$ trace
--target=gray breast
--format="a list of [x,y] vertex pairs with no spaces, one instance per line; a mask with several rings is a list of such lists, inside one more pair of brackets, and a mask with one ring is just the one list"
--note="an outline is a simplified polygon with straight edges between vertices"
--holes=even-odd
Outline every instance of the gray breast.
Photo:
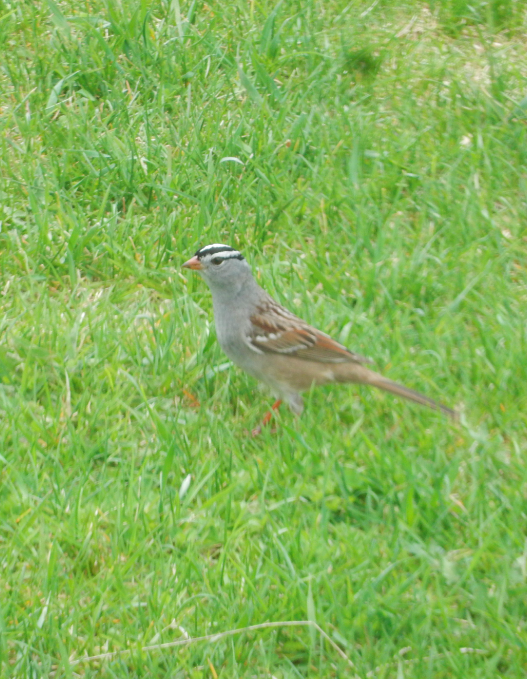
[[261,354],[250,347],[245,338],[250,324],[250,314],[238,306],[229,305],[230,309],[219,300],[214,300],[214,311],[216,330],[218,341],[225,354],[238,366],[256,378],[265,381],[265,373]]

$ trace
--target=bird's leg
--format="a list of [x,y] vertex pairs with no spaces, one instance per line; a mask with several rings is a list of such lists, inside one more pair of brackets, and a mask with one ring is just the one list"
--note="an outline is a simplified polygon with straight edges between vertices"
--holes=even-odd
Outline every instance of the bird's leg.
[[262,427],[268,425],[271,420],[273,415],[273,411],[278,410],[283,400],[279,399],[278,398],[272,406],[271,410],[266,413],[262,421],[262,424],[252,430],[252,435],[255,436],[261,435]]
[[272,411],[277,410],[280,406],[282,404],[282,400],[278,398],[272,406],[271,411],[268,411],[264,417],[262,423],[265,427],[269,423],[271,419],[273,414]]

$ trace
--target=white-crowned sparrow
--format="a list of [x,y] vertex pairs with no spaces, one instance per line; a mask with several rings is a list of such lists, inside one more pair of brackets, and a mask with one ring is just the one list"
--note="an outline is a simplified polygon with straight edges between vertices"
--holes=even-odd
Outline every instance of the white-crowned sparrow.
[[279,399],[272,408],[276,408],[283,399],[294,412],[300,414],[303,409],[303,400],[300,394],[313,386],[337,382],[361,383],[373,386],[440,411],[451,417],[458,417],[455,411],[415,391],[388,379],[366,367],[372,361],[350,351],[327,335],[309,325],[272,299],[255,281],[250,267],[240,252],[227,245],[213,244],[201,248],[182,266],[199,272],[211,290],[217,336],[223,351],[234,363],[253,376],[267,384]]

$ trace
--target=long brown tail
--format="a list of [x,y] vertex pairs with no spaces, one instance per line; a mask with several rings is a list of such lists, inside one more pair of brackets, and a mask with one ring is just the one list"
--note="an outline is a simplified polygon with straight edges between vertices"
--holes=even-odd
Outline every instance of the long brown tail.
[[347,375],[341,374],[341,381],[352,381],[367,384],[402,397],[428,407],[435,410],[439,410],[455,420],[459,420],[459,413],[456,411],[414,390],[404,386],[362,366],[353,365],[347,364],[350,368]]

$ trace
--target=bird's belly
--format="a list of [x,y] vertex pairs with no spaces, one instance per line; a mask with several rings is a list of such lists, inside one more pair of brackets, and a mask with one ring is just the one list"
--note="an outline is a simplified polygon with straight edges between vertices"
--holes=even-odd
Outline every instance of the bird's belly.
[[257,379],[265,381],[265,373],[261,364],[260,355],[249,348],[244,342],[240,342],[239,338],[226,336],[218,336],[219,343],[223,351],[230,360],[237,366]]
[[307,391],[314,385],[322,385],[334,382],[335,378],[334,368],[325,364],[313,361],[308,361],[294,357],[277,356],[269,367],[268,372],[269,378],[274,382],[280,384],[287,385],[289,389],[299,392]]

